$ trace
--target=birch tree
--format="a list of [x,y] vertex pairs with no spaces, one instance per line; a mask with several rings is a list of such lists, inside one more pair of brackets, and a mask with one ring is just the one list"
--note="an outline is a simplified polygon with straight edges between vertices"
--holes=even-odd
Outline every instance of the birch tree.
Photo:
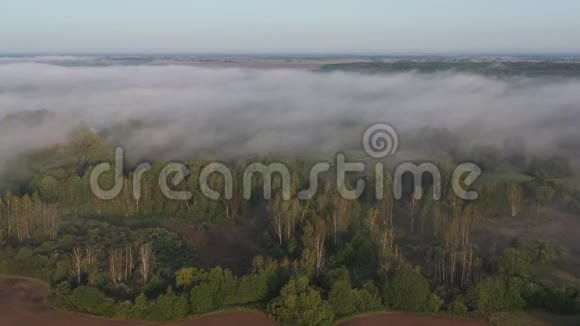
[[81,246],[76,246],[70,256],[70,264],[71,272],[76,281],[77,285],[81,286],[82,275],[85,263],[85,260],[83,254],[83,250],[79,247]]
[[143,285],[146,285],[149,279],[150,274],[152,270],[153,264],[154,253],[151,244],[143,244],[139,247],[138,254],[139,263],[140,263],[139,267],[139,271]]

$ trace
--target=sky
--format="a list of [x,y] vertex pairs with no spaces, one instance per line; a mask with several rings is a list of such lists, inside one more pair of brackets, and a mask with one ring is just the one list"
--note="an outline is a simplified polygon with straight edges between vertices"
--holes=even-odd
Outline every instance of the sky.
[[431,54],[490,53],[580,53],[580,0],[492,0],[480,1],[458,0],[430,0],[398,1],[382,0],[242,0],[168,0],[105,0],[93,1],[71,0],[0,0],[0,53],[154,53],[323,54]]

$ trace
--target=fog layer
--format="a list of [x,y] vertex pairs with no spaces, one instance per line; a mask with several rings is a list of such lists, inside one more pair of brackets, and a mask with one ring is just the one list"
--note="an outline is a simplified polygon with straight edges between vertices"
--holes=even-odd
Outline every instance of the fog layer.
[[[358,146],[366,126],[376,122],[388,122],[403,134],[406,130],[423,127],[446,128],[472,142],[499,143],[509,136],[520,136],[532,150],[557,150],[562,143],[576,142],[580,133],[580,80],[514,79],[496,79],[473,75],[449,74],[424,75],[411,73],[388,75],[365,75],[345,73],[322,73],[298,70],[207,69],[187,66],[144,66],[66,67],[28,62],[0,64],[0,116],[28,111],[45,110],[54,113],[32,123],[6,119],[0,125],[0,157],[5,158],[32,148],[63,142],[71,128],[80,120],[109,136],[112,141],[125,146],[127,152],[139,156],[162,155],[166,158],[193,158],[202,153],[225,157],[257,154],[291,154],[346,149]],[[400,149],[405,150],[405,140],[402,136]]]

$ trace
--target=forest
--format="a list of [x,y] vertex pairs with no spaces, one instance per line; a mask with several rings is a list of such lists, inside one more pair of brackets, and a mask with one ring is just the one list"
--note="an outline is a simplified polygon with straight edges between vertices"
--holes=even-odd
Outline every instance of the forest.
[[[352,185],[361,177],[370,185],[358,200],[348,200],[338,195],[332,175],[320,175],[321,188],[312,200],[298,200],[297,191],[308,188],[309,168],[317,161],[313,158],[283,160],[292,172],[291,200],[283,200],[280,178],[274,178],[272,200],[256,196],[249,200],[243,199],[240,178],[248,158],[225,161],[234,175],[233,197],[229,199],[212,200],[203,195],[197,180],[201,170],[211,160],[193,160],[185,162],[191,174],[174,189],[188,189],[194,194],[189,200],[171,200],[164,197],[156,183],[165,161],[152,161],[152,171],[144,176],[140,199],[133,198],[131,165],[125,169],[122,194],[111,200],[101,200],[89,188],[90,172],[100,162],[112,162],[113,148],[103,135],[83,125],[73,131],[65,144],[29,151],[10,159],[4,164],[0,205],[0,274],[35,276],[51,284],[50,303],[56,307],[114,319],[170,320],[241,307],[263,311],[279,323],[291,325],[332,325],[336,320],[369,312],[396,311],[453,315],[468,318],[482,319],[494,312],[533,309],[541,309],[560,314],[580,314],[580,288],[577,280],[580,261],[571,248],[550,241],[495,237],[486,226],[506,220],[550,219],[565,214],[577,219],[580,212],[580,189],[573,184],[574,171],[568,158],[557,156],[514,157],[515,153],[500,149],[472,148],[462,152],[451,150],[437,158],[444,182],[442,200],[433,200],[429,177],[423,180],[425,194],[420,201],[415,198],[411,179],[404,178],[404,197],[396,201],[392,195],[393,181],[388,174],[380,181],[371,173],[351,175],[347,183]],[[211,265],[199,258],[202,251],[211,249],[187,238],[174,225],[191,227],[199,234],[226,227],[236,228],[257,221],[259,237],[250,239],[260,251],[243,269],[235,264]],[[462,201],[450,189],[451,167],[473,153],[480,153],[478,161],[485,174],[473,187],[479,194],[479,200]],[[209,184],[220,193],[224,193],[224,181],[219,174],[211,174]],[[252,191],[260,195],[264,179],[258,176],[252,180]],[[386,195],[379,201],[373,194],[377,182],[382,183]],[[565,271],[571,276],[567,279],[552,277],[554,270]],[[271,156],[255,159],[265,163],[281,161]],[[103,177],[101,183],[111,185],[112,178]]]
[[489,61],[480,62],[469,60],[462,60],[442,62],[441,60],[424,61],[400,60],[393,62],[373,62],[325,64],[319,70],[324,72],[341,71],[378,74],[411,72],[426,73],[424,74],[445,72],[452,73],[465,73],[507,78],[505,77],[520,77],[524,76],[531,77],[570,77],[577,78],[580,74],[580,64],[573,62],[562,62],[544,59],[528,61],[517,62]]

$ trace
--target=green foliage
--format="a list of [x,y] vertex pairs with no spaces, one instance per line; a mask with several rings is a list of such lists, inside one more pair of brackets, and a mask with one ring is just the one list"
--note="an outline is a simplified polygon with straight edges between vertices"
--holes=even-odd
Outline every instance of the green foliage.
[[66,281],[62,281],[55,286],[51,294],[50,300],[56,305],[60,307],[68,308],[73,307],[73,303],[71,297],[72,292],[70,283]]
[[542,308],[558,314],[580,314],[580,291],[576,288],[563,285],[558,285],[547,288],[543,288],[534,292],[530,300],[533,305],[538,308]]
[[170,286],[165,294],[161,294],[154,303],[152,303],[150,308],[149,319],[157,321],[165,321],[177,319],[185,317],[189,312],[189,308],[187,298],[183,296],[176,296]]
[[430,294],[425,304],[424,309],[425,312],[434,313],[436,313],[440,311],[442,305],[443,305],[444,301],[435,294],[433,293],[431,294]]
[[514,248],[507,248],[503,253],[498,263],[498,272],[508,275],[523,276],[528,276],[531,268],[531,263],[530,258],[523,253]]
[[244,276],[238,280],[238,282],[235,295],[228,300],[228,304],[238,305],[242,305],[267,301],[270,297],[273,290],[272,288],[275,284],[277,278],[275,274],[266,270],[261,270]]
[[380,310],[384,308],[380,298],[379,290],[377,289],[372,281],[365,282],[362,289],[353,289],[349,280],[347,276],[338,278],[333,284],[328,295],[328,301],[332,308],[335,315],[339,317],[349,316],[354,314]]
[[397,310],[420,312],[421,311],[425,311],[426,303],[430,293],[428,281],[418,272],[414,269],[407,267],[402,267],[400,270],[396,271],[392,277],[386,283],[383,290],[383,299],[386,305],[391,308]]
[[131,307],[130,311],[130,315],[132,318],[139,319],[145,319],[148,317],[149,313],[149,305],[147,301],[147,299],[144,293],[141,293],[135,300],[135,304]]
[[380,292],[371,279],[363,284],[363,288],[355,291],[355,295],[357,299],[356,305],[358,313],[363,313],[372,311],[376,311],[384,309],[384,305],[381,300]]
[[515,248],[509,248],[504,251],[498,262],[498,271],[503,274],[510,276],[518,276],[525,277],[529,276],[531,269],[536,266],[549,264],[557,260],[561,257],[560,251],[556,248],[544,242],[538,241],[533,241],[529,243],[518,243]]
[[290,280],[282,289],[279,297],[273,300],[268,307],[269,314],[280,323],[288,325],[312,326],[317,325],[332,325],[334,317],[332,309],[328,303],[322,300],[320,293],[308,285],[308,278],[303,276],[299,276]]
[[173,299],[173,319],[178,319],[186,317],[189,313],[191,309],[190,308],[187,296],[185,295],[181,295]]
[[96,288],[82,286],[75,289],[72,293],[71,297],[71,301],[74,305],[74,308],[78,310],[78,311],[96,314],[100,314],[101,311],[99,310],[107,301],[106,296]]
[[520,309],[525,306],[525,302],[521,295],[523,288],[522,282],[516,278],[507,278],[500,276],[496,276],[496,277],[484,279],[478,283],[469,291],[468,296],[470,303],[474,309],[485,312],[490,312],[514,309]]
[[346,280],[338,280],[333,284],[328,296],[328,301],[332,308],[335,315],[339,317],[346,316],[350,315],[356,312],[357,308],[357,293],[351,288],[351,284]]
[[463,316],[467,315],[468,311],[468,308],[461,301],[455,300],[448,305],[447,310],[448,313],[459,316]]
[[189,267],[185,268],[183,268],[177,271],[176,274],[176,286],[179,287],[188,288],[192,286],[194,279],[195,268]]
[[215,297],[214,290],[211,285],[206,283],[202,283],[192,288],[190,294],[190,299],[192,311],[197,314],[208,312],[213,310],[217,310],[221,304],[221,302],[215,303],[213,302],[218,300]]
[[176,273],[176,283],[179,286],[189,290],[192,311],[196,313],[203,313],[221,309],[228,306],[241,306],[253,303],[264,302],[270,298],[276,279],[275,271],[269,270],[260,265],[255,271],[240,278],[235,278],[229,270],[225,270],[218,266],[208,271],[195,268],[183,268]]
[[[285,210],[279,232],[273,240],[266,231],[260,249],[270,248],[267,259],[256,257],[251,273],[236,275],[220,266],[207,270],[200,268],[193,249],[179,235],[164,228],[162,218],[169,216],[203,228],[220,223],[239,221],[247,208],[262,210],[262,203],[233,200],[211,201],[202,194],[195,177],[188,178],[185,184],[193,191],[195,200],[184,202],[167,200],[157,189],[158,177],[165,162],[155,161],[151,171],[143,175],[142,198],[136,202],[131,195],[131,174],[124,175],[125,189],[116,200],[100,201],[89,192],[89,176],[95,163],[110,159],[111,150],[88,128],[80,128],[71,135],[71,142],[57,149],[36,152],[24,158],[42,161],[25,169],[35,172],[21,183],[19,194],[3,193],[0,199],[0,272],[44,278],[52,284],[51,303],[63,308],[109,317],[164,321],[236,306],[266,307],[270,315],[283,324],[308,325],[331,325],[333,318],[389,308],[408,311],[438,313],[447,298],[457,298],[445,305],[448,313],[466,315],[469,308],[489,312],[533,306],[564,313],[577,311],[580,300],[576,287],[548,286],[532,279],[534,268],[555,262],[562,255],[555,247],[536,241],[505,250],[495,265],[473,239],[472,232],[482,217],[491,218],[515,214],[525,204],[534,203],[539,207],[565,203],[566,207],[580,207],[580,193],[569,191],[553,180],[521,178],[506,180],[489,180],[483,185],[474,185],[480,193],[480,200],[467,205],[450,192],[443,194],[444,201],[430,200],[430,189],[422,201],[377,201],[369,191],[350,206],[334,242],[332,217],[338,210],[333,191],[327,190],[307,204],[293,201],[278,208]],[[495,148],[477,148],[477,158],[486,170],[522,176],[509,169],[514,160]],[[552,158],[532,162],[529,173],[540,178],[569,175],[566,160]],[[155,250],[146,282],[141,281],[139,247],[146,243]],[[452,143],[457,137],[448,131],[424,129],[417,141],[432,139]],[[449,182],[456,157],[445,156],[444,182]],[[409,235],[399,231],[401,224],[407,226],[410,217],[416,218],[419,225]],[[429,282],[417,269],[410,268],[408,263],[417,261],[429,254],[421,267],[431,278]],[[186,164],[194,177],[207,162],[191,161]],[[210,181],[213,189],[224,192],[224,182],[213,175]],[[75,249],[81,256],[79,272],[74,272],[73,253]],[[293,181],[293,189],[308,185],[305,177]],[[297,161],[291,166],[307,172],[303,161]],[[112,178],[103,175],[103,185],[111,185]],[[393,181],[387,177],[384,188],[391,189]],[[489,277],[476,284],[471,283],[482,275]],[[239,185],[235,185],[234,196],[241,196]],[[430,282],[437,285],[437,291],[430,293]],[[253,179],[254,191],[263,188]],[[316,217],[328,225],[312,223]],[[384,281],[382,292],[374,284]],[[371,177],[366,177],[369,184],[378,183]],[[462,149],[451,147],[448,152]]]
[[133,305],[131,301],[126,300],[117,304],[116,307],[114,317],[118,319],[126,319],[131,317],[131,309]]

